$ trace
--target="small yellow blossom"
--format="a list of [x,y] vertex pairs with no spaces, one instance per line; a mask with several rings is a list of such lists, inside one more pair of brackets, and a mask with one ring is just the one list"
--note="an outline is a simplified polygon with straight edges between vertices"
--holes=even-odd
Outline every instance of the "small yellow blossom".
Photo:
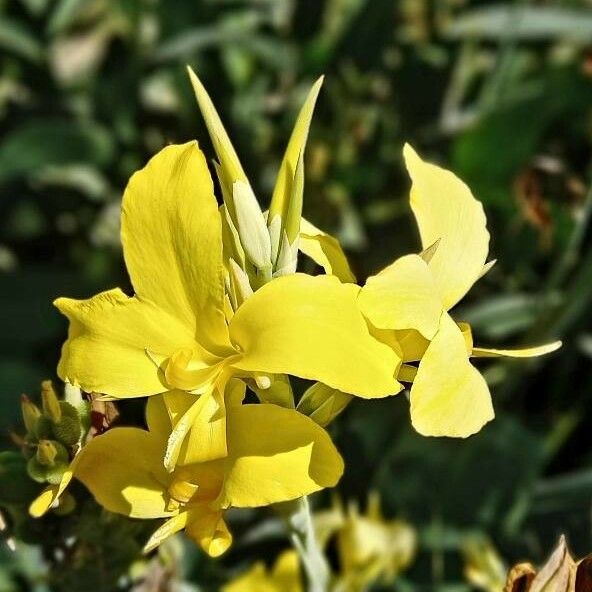
[[415,556],[417,544],[417,536],[414,528],[402,520],[387,520],[383,517],[378,496],[373,492],[369,498],[366,514],[361,514],[356,504],[350,503],[345,511],[339,502],[331,509],[314,515],[315,528],[319,541],[325,548],[333,538],[337,545],[339,568],[333,590],[341,592],[361,592],[374,582],[381,581],[389,582],[410,565]]
[[[226,426],[228,454],[225,458],[178,467],[170,474],[161,462],[176,417],[193,405],[193,395],[180,391],[150,398],[147,404],[146,417],[149,431],[137,428],[117,427],[91,440],[78,455],[75,475],[107,510],[137,518],[167,518],[166,522],[152,535],[144,550],[149,551],[176,532],[182,530],[210,555],[217,556],[224,552],[231,543],[231,536],[224,521],[223,512],[230,507],[256,507],[294,499],[336,484],[343,471],[343,462],[327,433],[311,420],[295,411],[268,404],[242,405],[240,400],[245,391],[239,387],[229,398]],[[192,436],[199,440],[198,430],[192,430]],[[282,437],[278,437],[277,426],[281,426]],[[207,431],[209,426],[198,426]]]
[[277,559],[272,569],[268,570],[262,562],[255,563],[252,568],[226,585],[222,587],[222,592],[303,592],[298,557],[295,551],[284,551]]
[[408,255],[400,258],[376,275],[369,278],[360,293],[359,302],[361,309],[374,328],[374,335],[391,346],[404,363],[398,370],[399,381],[412,383],[410,394],[412,424],[422,435],[466,437],[480,430],[494,415],[490,393],[484,378],[470,362],[470,357],[504,356],[521,358],[542,355],[556,350],[562,343],[556,342],[537,347],[516,350],[473,347],[470,326],[464,323],[456,323],[447,312],[493,264],[487,262],[489,239],[483,207],[473,196],[469,188],[451,172],[423,161],[408,144],[403,151],[412,182],[411,207],[417,221],[424,251],[421,255]]

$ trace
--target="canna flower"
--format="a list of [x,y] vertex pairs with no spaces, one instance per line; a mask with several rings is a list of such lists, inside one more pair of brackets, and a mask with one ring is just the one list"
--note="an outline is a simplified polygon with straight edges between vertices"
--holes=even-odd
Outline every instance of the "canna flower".
[[252,568],[226,585],[222,587],[222,592],[303,592],[304,589],[301,582],[300,570],[298,557],[295,551],[285,551],[277,558],[272,569],[268,570],[263,562],[258,562],[254,564]]
[[325,547],[335,540],[339,569],[334,587],[336,591],[353,592],[365,590],[373,583],[380,581],[386,583],[390,582],[410,565],[415,557],[417,545],[417,535],[414,528],[402,520],[386,520],[381,513],[379,496],[374,492],[369,495],[367,510],[363,515],[355,503],[350,503],[345,510],[338,501],[332,509],[314,515],[315,529],[320,542]]
[[[340,283],[336,277],[296,274],[271,280],[227,316],[222,238],[222,224],[205,159],[196,142],[165,147],[142,170],[133,175],[123,196],[122,235],[124,257],[136,295],[131,297],[118,289],[103,292],[87,300],[57,299],[55,305],[70,320],[69,337],[63,347],[57,373],[66,382],[115,398],[150,396],[178,389],[195,394],[193,404],[176,424],[170,438],[164,465],[171,471],[177,463],[190,464],[226,456],[224,387],[232,377],[251,379],[264,389],[270,385],[269,375],[288,374],[322,382],[345,392],[357,392],[369,397],[386,396],[396,388],[393,372],[397,354],[371,336],[356,303],[359,287]],[[182,448],[185,437],[193,425],[199,425],[200,445]]]
[[[225,458],[178,467],[171,473],[165,470],[162,459],[174,421],[195,403],[193,396],[181,390],[148,399],[146,411],[148,430],[126,427],[114,428],[90,441],[79,454],[75,475],[92,493],[100,505],[112,512],[143,519],[167,518],[146,544],[145,552],[152,550],[172,534],[182,530],[210,556],[219,556],[230,546],[232,538],[224,520],[224,510],[230,507],[257,507],[290,500],[335,485],[343,472],[343,462],[327,433],[308,418],[292,410],[269,404],[241,405],[245,387],[234,380],[229,386],[230,390],[226,425],[228,453]],[[208,430],[208,425],[198,425],[197,430]],[[203,439],[203,435],[195,433],[196,440]],[[282,426],[280,435],[276,426]]]
[[405,161],[412,180],[410,201],[419,229],[423,251],[420,255],[408,255],[400,258],[376,275],[369,278],[360,293],[359,302],[361,310],[374,328],[374,335],[391,346],[404,363],[398,369],[398,380],[412,384],[410,392],[410,408],[412,424],[422,435],[466,437],[480,430],[494,415],[490,392],[484,378],[470,362],[470,357],[494,357],[501,356],[521,358],[543,355],[559,348],[560,342],[524,349],[491,349],[473,346],[471,328],[465,323],[456,323],[448,313],[463,297],[475,282],[490,269],[494,262],[487,263],[489,239],[483,207],[473,196],[469,188],[451,172],[423,161],[410,146],[404,148]]

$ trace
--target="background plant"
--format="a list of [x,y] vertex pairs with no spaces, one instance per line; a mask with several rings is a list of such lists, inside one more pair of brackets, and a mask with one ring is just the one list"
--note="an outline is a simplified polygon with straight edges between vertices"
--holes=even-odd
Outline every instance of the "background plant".
[[[408,407],[401,397],[365,405],[352,403],[331,429],[349,465],[338,493],[364,504],[370,487],[381,494],[384,515],[402,517],[419,529],[418,555],[412,567],[387,590],[470,589],[463,576],[468,536],[487,535],[506,562],[544,559],[560,531],[566,533],[576,556],[590,551],[591,445],[589,437],[592,339],[592,251],[589,228],[592,198],[588,192],[592,112],[592,17],[588,1],[504,2],[357,0],[291,1],[208,1],[6,0],[0,3],[0,247],[2,322],[0,353],[2,448],[10,450],[9,428],[22,433],[18,396],[23,390],[35,399],[42,378],[52,377],[65,326],[50,304],[57,294],[85,297],[113,285],[127,286],[118,240],[119,198],[127,177],[164,144],[194,138],[209,146],[183,67],[188,62],[197,70],[220,110],[257,195],[269,195],[295,115],[311,83],[323,72],[326,78],[314,118],[307,151],[305,217],[340,237],[361,280],[418,244],[407,203],[408,181],[400,157],[403,141],[411,141],[425,157],[443,163],[468,182],[487,209],[497,265],[473,291],[456,316],[470,321],[484,344],[511,343],[525,333],[532,344],[555,335],[566,342],[559,355],[527,365],[498,360],[482,367],[495,390],[497,420],[467,442],[420,438],[408,424]],[[163,562],[132,566],[146,533],[137,523],[101,513],[77,491],[82,520],[49,518],[43,529],[23,524],[18,536],[42,547],[22,547],[16,556],[3,547],[0,590],[43,589],[49,550],[68,533],[83,539],[75,569],[54,573],[54,589],[74,588],[90,574],[109,591],[116,580],[129,587],[137,573],[158,579]],[[236,518],[237,546],[216,563],[176,543],[168,550],[166,575],[212,590],[262,556],[275,557],[286,545],[282,529],[268,513],[240,513]],[[141,406],[131,401],[117,406],[125,421],[141,421]],[[134,542],[123,551],[117,537]],[[10,473],[2,460],[2,484]]]

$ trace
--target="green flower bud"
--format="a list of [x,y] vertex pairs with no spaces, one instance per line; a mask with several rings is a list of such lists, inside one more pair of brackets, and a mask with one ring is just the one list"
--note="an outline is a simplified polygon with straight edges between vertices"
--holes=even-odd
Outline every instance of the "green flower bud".
[[49,440],[41,440],[38,445],[36,455],[37,462],[41,464],[49,467],[54,465],[58,452],[56,446]]
[[53,425],[53,435],[57,440],[66,446],[72,446],[78,443],[81,437],[82,430],[79,418],[75,418],[63,416],[61,421]]
[[37,423],[36,433],[37,439],[52,439],[53,435],[52,423],[50,419],[42,415],[39,419]]
[[44,414],[54,423],[60,421],[62,413],[61,412],[60,403],[50,380],[42,381],[41,390],[41,394]]
[[53,466],[45,466],[39,462],[36,456],[30,459],[27,464],[27,472],[31,478],[39,483],[59,484],[64,473],[70,464],[65,462],[55,462]]
[[33,403],[30,400],[24,393],[21,397],[21,407],[23,419],[28,435],[36,435],[37,424],[39,419],[41,416],[41,410]]

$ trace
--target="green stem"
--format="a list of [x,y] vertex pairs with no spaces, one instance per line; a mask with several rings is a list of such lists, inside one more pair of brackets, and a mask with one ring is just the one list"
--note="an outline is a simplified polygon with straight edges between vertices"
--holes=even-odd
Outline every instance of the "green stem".
[[310,507],[306,496],[293,501],[277,504],[276,508],[284,520],[292,543],[299,556],[306,581],[308,592],[327,592],[329,588],[330,572],[327,562],[319,546],[315,536]]

